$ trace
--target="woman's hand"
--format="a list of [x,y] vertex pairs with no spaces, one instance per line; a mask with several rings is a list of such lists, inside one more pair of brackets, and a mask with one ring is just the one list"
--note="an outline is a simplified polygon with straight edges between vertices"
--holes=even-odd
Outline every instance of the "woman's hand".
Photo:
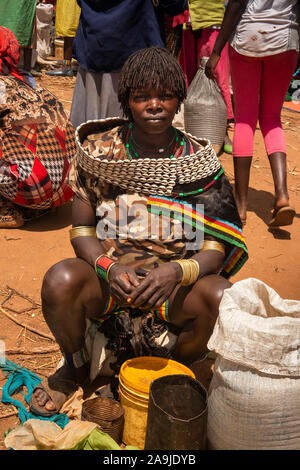
[[182,271],[179,264],[171,262],[154,269],[141,281],[137,287],[136,286],[128,297],[128,304],[135,307],[140,307],[144,309],[157,308],[161,306],[169,297],[177,285],[181,282],[182,276]]
[[120,265],[117,263],[110,268],[109,275],[109,280],[110,292],[112,296],[120,306],[127,306],[128,304],[127,298],[139,284],[139,280],[135,272],[132,268],[125,266]]
[[216,77],[215,70],[217,66],[220,59],[220,56],[214,52],[213,51],[209,59],[206,64],[205,68],[205,72],[206,76],[210,79],[215,79]]

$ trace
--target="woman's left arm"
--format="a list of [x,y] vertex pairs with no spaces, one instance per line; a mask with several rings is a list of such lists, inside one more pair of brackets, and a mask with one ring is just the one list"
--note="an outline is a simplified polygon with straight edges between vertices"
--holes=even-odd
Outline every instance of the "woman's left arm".
[[242,15],[246,8],[248,0],[229,0],[228,4],[226,8],[222,24],[219,33],[215,42],[213,50],[211,55],[209,59],[206,64],[205,73],[208,78],[213,79],[215,78],[215,69],[220,59],[220,55],[225,45],[230,38]]

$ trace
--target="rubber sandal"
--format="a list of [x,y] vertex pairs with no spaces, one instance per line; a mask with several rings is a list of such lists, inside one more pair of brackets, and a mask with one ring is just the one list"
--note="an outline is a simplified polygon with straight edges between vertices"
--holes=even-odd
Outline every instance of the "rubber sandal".
[[[68,379],[57,379],[53,380],[53,384],[51,383],[51,389],[49,384],[49,380],[51,381],[51,378],[43,380],[39,385],[37,385],[34,389],[29,403],[30,411],[36,415],[46,417],[50,417],[54,415],[59,413],[59,411],[63,405],[75,392],[78,388],[78,386],[75,382]],[[39,405],[36,398],[34,394],[39,389],[44,391],[49,397],[49,401],[51,400],[54,404],[56,408],[53,410],[46,410],[44,406]]]
[[294,217],[296,213],[294,208],[293,208],[289,206],[286,206],[279,209],[274,209],[273,213],[272,218],[269,224],[269,227],[277,227],[291,225],[293,222]]

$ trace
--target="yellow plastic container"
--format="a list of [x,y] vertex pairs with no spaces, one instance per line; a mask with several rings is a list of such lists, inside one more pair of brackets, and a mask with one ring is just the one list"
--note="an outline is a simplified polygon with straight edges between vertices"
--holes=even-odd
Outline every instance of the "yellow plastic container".
[[142,356],[124,362],[120,369],[119,380],[119,388],[120,400],[124,410],[124,427],[122,441],[127,445],[132,445],[144,450],[147,421],[148,408],[150,384],[154,380],[162,376],[180,374],[188,375],[195,378],[194,374],[189,368],[178,362],[169,359],[157,357],[146,357]]

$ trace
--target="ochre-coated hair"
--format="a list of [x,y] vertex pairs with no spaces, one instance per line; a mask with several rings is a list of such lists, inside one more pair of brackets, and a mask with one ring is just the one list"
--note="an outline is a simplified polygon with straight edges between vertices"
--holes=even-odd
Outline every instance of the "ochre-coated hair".
[[129,99],[131,90],[137,89],[158,88],[169,91],[175,94],[179,101],[179,107],[185,98],[187,93],[185,77],[181,67],[171,53],[166,49],[159,47],[150,47],[138,51],[129,56],[122,69],[118,89],[118,98],[123,110],[125,116],[131,120],[133,120],[129,106]]

